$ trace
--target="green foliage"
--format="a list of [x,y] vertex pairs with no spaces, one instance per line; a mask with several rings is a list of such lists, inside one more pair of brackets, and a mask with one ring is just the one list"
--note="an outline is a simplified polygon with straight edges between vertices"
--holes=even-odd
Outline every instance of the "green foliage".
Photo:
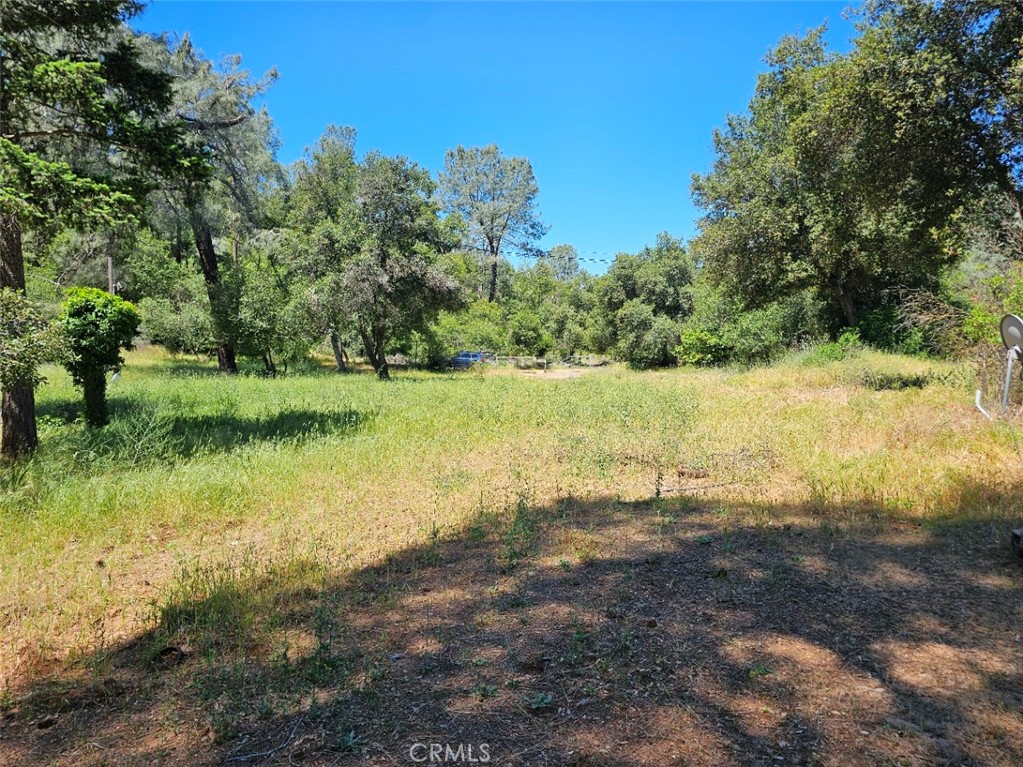
[[693,316],[683,325],[680,342],[675,352],[681,363],[706,366],[733,363],[748,366],[768,363],[783,354],[788,348],[822,337],[825,333],[821,319],[822,309],[820,301],[808,290],[754,310],[744,309],[742,303],[731,296],[725,287],[712,285],[706,278],[701,278],[692,286]]
[[966,316],[963,323],[963,332],[968,341],[975,343],[997,344],[1000,340],[999,329],[999,316],[982,305],[976,304],[971,307]]
[[534,243],[548,231],[541,219],[536,203],[539,190],[528,158],[505,156],[495,143],[484,147],[458,147],[445,153],[445,166],[439,177],[440,194],[445,209],[462,221],[462,245],[489,260],[487,298],[493,302],[497,296],[499,263],[505,252],[512,251],[525,255],[535,255]]
[[105,425],[108,419],[105,393],[107,372],[118,371],[123,362],[119,352],[123,348],[130,349],[140,322],[138,311],[132,304],[118,297],[94,288],[75,288],[68,291],[59,324],[67,345],[67,352],[64,363],[75,384],[83,388],[86,420],[90,426],[99,427]]
[[553,336],[544,328],[539,316],[526,309],[519,309],[508,318],[508,335],[507,348],[513,355],[523,355],[544,356],[555,347]]
[[57,352],[55,338],[50,326],[33,307],[21,292],[3,288],[0,292],[0,388],[6,389],[19,382],[29,382],[34,386],[44,380],[38,370],[39,366],[54,359]]
[[679,323],[691,314],[693,307],[691,284],[695,278],[695,267],[681,241],[661,232],[653,247],[647,247],[636,255],[619,254],[605,275],[597,279],[594,285],[595,305],[588,322],[590,344],[596,351],[612,353],[636,367],[649,367],[671,364],[679,338]]
[[679,327],[676,321],[667,316],[655,314],[653,307],[637,299],[631,299],[617,313],[616,318],[617,322],[618,350],[622,358],[631,365],[638,368],[647,368],[671,364],[674,358],[674,351],[679,339]]
[[676,348],[675,352],[680,364],[702,366],[716,366],[725,364],[731,359],[733,348],[719,335],[709,330],[689,325],[685,325],[681,331],[679,344]]
[[509,353],[507,348],[508,336],[502,306],[481,299],[473,302],[461,312],[443,312],[433,327],[433,332],[444,351],[442,357],[444,362],[459,350],[488,351],[498,353]]
[[717,159],[711,173],[693,178],[695,202],[705,211],[693,249],[712,275],[748,307],[757,308],[812,287],[831,304],[831,311],[849,326],[858,325],[862,309],[879,306],[885,287],[931,287],[940,269],[961,259],[962,223],[968,202],[956,184],[957,170],[939,154],[928,159],[900,139],[898,125],[904,110],[923,109],[928,94],[904,93],[903,101],[888,100],[887,68],[880,52],[860,48],[855,55],[839,56],[826,52],[821,28],[801,38],[785,37],[767,59],[772,69],[761,76],[746,115],[729,117],[726,128],[714,134]]
[[192,273],[188,277],[177,282],[168,297],[145,297],[139,303],[142,319],[142,332],[151,342],[163,345],[171,353],[210,354],[216,347],[214,328],[208,300],[202,278]]
[[923,388],[934,380],[933,376],[928,373],[910,373],[873,371],[864,371],[860,377],[860,383],[867,388],[877,391],[899,391],[912,388]]
[[804,363],[810,365],[841,361],[853,356],[863,349],[863,345],[858,329],[851,329],[843,332],[836,341],[817,345],[804,357]]
[[262,359],[268,373],[276,374],[276,361],[295,362],[306,356],[316,337],[317,326],[310,313],[310,307],[301,300],[292,299],[280,275],[270,268],[252,268],[245,280],[244,288],[239,304],[236,325],[240,353]]
[[550,265],[556,278],[560,280],[567,280],[577,276],[580,272],[579,257],[576,248],[569,244],[561,244],[554,247],[545,255],[545,259]]
[[875,348],[910,354],[917,354],[923,351],[923,339],[919,330],[904,328],[898,307],[889,302],[863,314],[857,327],[863,342]]
[[538,691],[526,696],[525,699],[531,710],[540,711],[550,708],[553,704],[553,697],[551,693],[547,692]]
[[[4,85],[0,107],[0,210],[38,224],[50,224],[58,215],[71,223],[113,224],[129,216],[138,200],[139,176],[152,172],[202,175],[203,158],[184,147],[178,120],[162,120],[158,112],[169,103],[171,80],[143,66],[138,47],[118,31],[142,6],[129,0],[101,2],[6,0],[3,9],[4,22],[0,29],[0,50],[6,52],[0,63]],[[67,156],[68,146],[61,146],[56,154],[45,150],[71,136],[80,149],[90,147],[115,159],[115,166],[73,161]],[[62,45],[52,46],[52,39],[60,34]]]
[[122,275],[122,284],[119,294],[131,301],[140,302],[144,297],[165,298],[174,294],[181,284],[188,281],[194,274],[194,270],[181,260],[176,260],[172,253],[170,243],[160,238],[150,229],[146,228],[138,231],[128,244],[117,264]]

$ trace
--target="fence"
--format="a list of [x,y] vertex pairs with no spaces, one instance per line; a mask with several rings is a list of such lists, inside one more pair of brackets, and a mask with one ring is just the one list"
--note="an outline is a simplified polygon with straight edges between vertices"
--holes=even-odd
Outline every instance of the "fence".
[[560,359],[544,357],[495,355],[486,359],[484,364],[513,365],[522,369],[546,369],[557,366],[568,367],[596,367],[610,364],[610,359],[599,355],[572,355]]

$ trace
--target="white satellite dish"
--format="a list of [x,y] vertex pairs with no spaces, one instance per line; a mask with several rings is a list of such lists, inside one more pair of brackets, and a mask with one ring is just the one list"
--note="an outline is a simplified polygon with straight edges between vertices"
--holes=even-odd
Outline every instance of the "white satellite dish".
[[1008,314],[1003,317],[1000,324],[1000,330],[1003,343],[1007,350],[1011,350],[1015,348],[1018,354],[1023,347],[1023,319],[1013,314]]
[[[1012,373],[1014,364],[1023,354],[1023,319],[1013,314],[1006,314],[1000,322],[1000,332],[1003,343],[1007,351],[1006,355],[1007,365],[1001,403],[1001,412],[1004,416],[1008,406],[1009,395],[1012,381]],[[978,390],[978,408],[980,393]]]
[[[1006,350],[1007,365],[1001,403],[1001,414],[1004,415],[1008,407],[1008,402],[1012,379],[1012,373],[1015,362],[1023,357],[1023,319],[1013,314],[1008,314],[1003,317],[1000,323],[1000,334]],[[984,409],[981,401],[982,397],[982,391],[977,389],[975,403],[979,411],[991,420],[992,416]]]

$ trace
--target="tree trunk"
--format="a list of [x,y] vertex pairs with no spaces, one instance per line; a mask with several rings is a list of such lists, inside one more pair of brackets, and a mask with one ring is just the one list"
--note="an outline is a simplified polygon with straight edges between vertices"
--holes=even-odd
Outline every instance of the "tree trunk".
[[389,380],[389,368],[384,351],[384,343],[380,332],[374,329],[372,333],[361,330],[359,332],[368,358],[377,375],[380,380]]
[[84,412],[86,422],[90,427],[98,428],[105,426],[109,421],[106,397],[106,376],[104,371],[93,371],[83,382]]
[[[16,458],[34,450],[38,443],[35,412],[34,389],[30,382],[17,382],[7,390],[3,391],[0,403],[0,455],[9,458]],[[25,284],[21,226],[16,214],[0,214],[0,289],[7,288],[24,292]]]
[[222,372],[237,374],[238,370],[235,355],[233,348],[230,344],[224,342],[217,344],[217,349],[218,369]]
[[277,373],[277,369],[271,354],[269,352],[263,355],[263,361],[266,373],[272,377],[276,377]]
[[337,372],[342,373],[349,372],[345,360],[345,351],[341,345],[339,336],[336,330],[330,331],[330,341],[335,359]]
[[215,326],[218,332],[217,349],[218,367],[220,371],[234,374],[238,372],[234,350],[228,339],[224,338],[225,334],[221,315],[223,311],[221,296],[221,288],[218,259],[213,244],[211,230],[201,213],[193,208],[190,215],[191,223],[201,270],[206,284]]
[[841,289],[835,289],[835,297],[839,304],[842,311],[848,327],[856,327],[858,320],[858,314],[856,305],[852,296],[848,293]]
[[488,302],[493,302],[496,300],[498,273],[498,253],[494,252],[490,266],[490,281]]

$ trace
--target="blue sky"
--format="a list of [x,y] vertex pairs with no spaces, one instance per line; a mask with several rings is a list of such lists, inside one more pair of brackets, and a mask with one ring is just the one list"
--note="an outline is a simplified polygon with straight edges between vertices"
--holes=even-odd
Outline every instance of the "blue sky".
[[[854,30],[842,13],[848,2],[471,3],[379,3],[155,0],[133,24],[146,32],[190,32],[195,44],[213,59],[238,52],[254,73],[277,67],[281,76],[265,98],[283,140],[279,160],[292,162],[332,123],[358,129],[358,149],[405,155],[435,172],[441,168],[447,148],[497,143],[504,153],[529,157],[540,187],[539,206],[551,230],[542,244],[572,243],[584,258],[610,260],[615,252],[635,252],[664,230],[689,238],[698,215],[689,198],[690,175],[708,169],[713,159],[711,135],[729,113],[746,108],[767,51],[784,35],[804,31],[827,20],[831,45],[845,51]],[[602,272],[607,265],[596,260],[583,263],[592,272]]]

